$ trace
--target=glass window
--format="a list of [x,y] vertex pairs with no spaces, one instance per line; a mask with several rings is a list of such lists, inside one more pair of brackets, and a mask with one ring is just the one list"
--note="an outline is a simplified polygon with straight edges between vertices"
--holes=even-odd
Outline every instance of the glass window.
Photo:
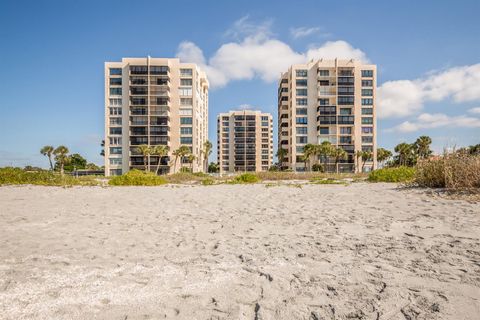
[[343,96],[339,96],[338,99],[338,105],[353,105],[354,103],[354,97]]
[[122,95],[122,88],[110,88],[110,95]]
[[192,69],[180,69],[180,75],[183,77],[192,76]]
[[191,88],[185,87],[180,87],[179,90],[179,95],[182,96],[192,96],[192,88],[190,87]]
[[363,70],[361,71],[362,77],[373,77],[373,70]]
[[192,79],[181,79],[180,82],[181,85],[184,86],[192,86]]
[[180,131],[181,134],[190,135],[192,134],[192,127],[182,127],[181,126]]
[[108,108],[110,109],[110,115],[122,115],[122,108],[120,107],[112,107]]
[[298,105],[303,105],[301,106],[306,105],[307,105],[307,99],[302,98],[300,99],[296,99],[296,104]]
[[373,80],[362,80],[362,86],[367,87],[372,87],[373,85]]
[[179,112],[180,115],[191,115],[193,114],[193,110],[191,109],[180,109]]
[[322,134],[329,134],[329,128],[327,127],[320,127],[319,129],[319,133]]
[[297,137],[296,138],[296,143],[301,144],[306,144],[307,142],[307,136],[299,136]]
[[297,127],[296,129],[296,133],[299,134],[304,134],[306,135],[308,131],[307,132],[307,127]]
[[343,115],[351,115],[351,110],[353,109],[349,108],[340,108],[340,114]]
[[296,82],[296,86],[307,86],[307,79],[297,79]]
[[307,113],[307,108],[297,108],[296,110],[296,114],[299,115],[306,115]]
[[296,148],[296,152],[299,153],[303,153],[304,149],[304,146],[297,146]]
[[268,122],[269,121],[265,122],[262,122],[261,125],[264,126],[268,126],[269,125]]
[[110,68],[110,75],[122,75],[122,69],[120,68]]
[[122,175],[122,169],[110,169],[110,174],[111,176],[115,176]]
[[352,132],[352,128],[350,127],[340,127],[340,134],[351,134]]
[[370,134],[373,133],[373,127],[362,127],[362,133]]
[[362,105],[373,105],[373,99],[369,98],[364,98],[360,99],[362,100]]
[[122,128],[120,127],[112,127],[114,128],[110,128],[110,134],[121,135],[122,133]]
[[180,137],[180,144],[192,144],[192,137]]
[[131,74],[147,74],[148,72],[148,67],[146,66],[130,66],[130,70]]
[[373,124],[373,118],[371,117],[362,117],[362,124]]
[[192,124],[192,117],[181,117],[180,119],[180,123],[183,124]]
[[122,163],[122,158],[110,158],[109,161],[110,159],[110,164],[113,165],[121,165]]
[[367,152],[373,152],[373,147],[371,146],[362,146],[362,151]]
[[169,69],[169,67],[167,66],[151,66],[150,69],[150,74],[159,75],[166,75],[168,73]]
[[299,96],[307,96],[307,89],[296,89],[296,95]]
[[180,98],[180,104],[183,106],[192,106],[193,104],[193,99],[191,98]]
[[319,99],[318,101],[320,106],[325,106],[330,104],[329,101],[329,99]]
[[362,143],[373,143],[373,136],[362,136]]
[[122,147],[110,147],[110,154],[122,154]]
[[329,70],[320,70],[318,71],[319,75],[320,76],[329,76]]
[[373,108],[362,108],[361,111],[362,111],[362,115],[372,115],[373,113]]
[[373,89],[362,89],[362,96],[373,96]]
[[296,70],[296,77],[307,77],[307,70]]
[[122,105],[122,99],[120,98],[110,98],[109,100],[110,104],[110,105],[114,106],[112,105]]
[[120,117],[111,117],[110,120],[110,125],[121,125],[122,123],[122,118]]
[[109,79],[110,81],[110,85],[122,85],[122,78],[111,78]]
[[296,119],[296,123],[299,124],[307,124],[307,117],[297,117]]

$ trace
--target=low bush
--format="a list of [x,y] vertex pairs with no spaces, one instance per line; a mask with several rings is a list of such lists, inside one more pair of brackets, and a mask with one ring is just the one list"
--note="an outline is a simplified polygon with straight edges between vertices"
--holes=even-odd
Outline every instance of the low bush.
[[132,170],[123,175],[112,177],[109,181],[109,185],[116,186],[154,186],[166,184],[167,180],[163,177],[150,172],[147,173],[142,171],[136,170]]
[[424,187],[457,189],[467,189],[480,188],[480,155],[455,152],[456,153],[445,154],[442,156],[434,159],[419,161],[416,166],[415,183],[419,186]]
[[386,168],[375,170],[370,173],[368,177],[368,181],[373,182],[411,182],[414,178],[415,172],[415,168],[409,167],[402,166],[396,167]]
[[312,167],[312,171],[317,172],[324,172],[324,166],[321,164],[313,164]]
[[261,179],[256,175],[252,173],[245,173],[235,177],[231,182],[232,183],[244,184],[247,183],[256,183],[261,181]]
[[27,171],[20,168],[10,167],[3,168],[0,168],[0,185],[21,185],[26,184],[50,186],[61,186],[84,185],[98,185],[100,184],[96,177],[90,176],[85,176],[77,178],[67,175],[62,176],[58,173],[45,170],[33,171]]
[[206,178],[201,181],[202,186],[203,185],[213,185],[215,184],[215,180],[209,177]]

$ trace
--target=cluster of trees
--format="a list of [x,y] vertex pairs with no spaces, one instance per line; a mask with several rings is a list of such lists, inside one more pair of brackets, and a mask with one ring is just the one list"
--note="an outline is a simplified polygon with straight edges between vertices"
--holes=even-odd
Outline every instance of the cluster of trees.
[[77,170],[87,169],[88,170],[101,170],[101,168],[93,163],[88,163],[86,159],[77,153],[69,155],[69,149],[63,145],[55,148],[55,147],[48,145],[41,148],[40,153],[48,158],[51,171],[59,171],[63,175],[65,171],[70,172]]
[[425,136],[421,136],[413,143],[407,143],[403,142],[395,146],[394,150],[396,154],[393,159],[393,161],[388,165],[393,166],[401,165],[399,166],[413,166],[417,163],[418,159],[425,159],[431,156],[433,152],[430,148],[432,141],[431,137]]
[[[145,168],[145,172],[151,171],[150,164],[150,156],[154,156],[158,157],[158,161],[156,167],[155,172],[158,176],[162,158],[168,156],[169,148],[164,145],[151,146],[145,145],[141,145],[136,148],[143,157],[143,161]],[[182,163],[186,161],[191,164],[190,171],[193,172],[193,163],[196,157],[191,151],[189,147],[182,145],[177,149],[172,152],[174,159],[169,165],[173,165],[174,171],[175,173],[176,169],[178,160]],[[208,169],[208,158],[212,151],[212,146],[211,142],[207,140],[203,145],[203,149],[201,151],[204,156],[204,161],[203,165],[206,172]]]

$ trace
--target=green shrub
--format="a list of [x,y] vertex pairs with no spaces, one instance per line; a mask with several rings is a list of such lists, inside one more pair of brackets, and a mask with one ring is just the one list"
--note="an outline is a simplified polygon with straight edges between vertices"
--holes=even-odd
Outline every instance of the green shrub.
[[324,172],[324,168],[322,164],[313,164],[312,167],[312,171],[317,172]]
[[153,173],[149,172],[148,173],[134,169],[130,171],[123,175],[114,177],[109,180],[109,184],[115,186],[153,186],[162,185],[168,183],[164,177],[158,176]]
[[215,180],[209,177],[204,179],[201,182],[202,185],[211,185],[215,184]]
[[402,166],[398,167],[386,168],[375,170],[370,173],[368,177],[368,181],[373,182],[408,182],[413,180],[415,173],[415,168]]
[[67,175],[62,176],[57,173],[45,170],[35,171],[27,171],[20,168],[8,167],[0,168],[0,185],[21,185],[26,184],[50,186],[60,186],[83,185],[99,185],[99,183],[94,176],[86,176],[77,178]]
[[256,175],[252,173],[245,173],[235,177],[231,182],[234,183],[244,184],[247,183],[256,183],[261,181],[259,177]]

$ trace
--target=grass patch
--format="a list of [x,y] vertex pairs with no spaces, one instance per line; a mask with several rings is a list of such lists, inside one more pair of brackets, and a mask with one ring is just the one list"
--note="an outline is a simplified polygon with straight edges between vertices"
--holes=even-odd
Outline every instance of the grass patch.
[[363,179],[367,178],[368,174],[362,173],[332,173],[310,172],[295,172],[282,171],[278,172],[257,172],[256,175],[262,180],[267,181],[290,180],[304,180],[323,179],[327,179],[329,178],[339,180],[350,178],[353,179]]
[[415,173],[415,168],[402,166],[400,167],[396,167],[379,169],[371,172],[368,177],[368,181],[373,182],[410,182],[414,179]]
[[260,182],[261,180],[256,174],[250,173],[245,173],[234,177],[234,179],[229,181],[229,183],[234,184],[248,184]]
[[156,186],[166,184],[167,180],[163,177],[150,172],[147,173],[142,171],[136,170],[132,170],[127,173],[123,175],[114,177],[109,180],[109,185],[116,186]]
[[215,180],[209,177],[206,178],[201,181],[201,184],[205,186],[213,185],[215,184]]
[[8,167],[0,168],[0,185],[23,185],[27,184],[49,186],[72,186],[76,185],[83,186],[95,186],[100,184],[96,176],[83,176],[76,178],[72,176],[68,175],[61,176],[60,174],[46,170],[34,171],[26,171],[20,168]]
[[329,178],[325,179],[312,179],[310,182],[313,184],[330,185],[348,185],[348,183],[344,181],[340,181],[335,179]]

